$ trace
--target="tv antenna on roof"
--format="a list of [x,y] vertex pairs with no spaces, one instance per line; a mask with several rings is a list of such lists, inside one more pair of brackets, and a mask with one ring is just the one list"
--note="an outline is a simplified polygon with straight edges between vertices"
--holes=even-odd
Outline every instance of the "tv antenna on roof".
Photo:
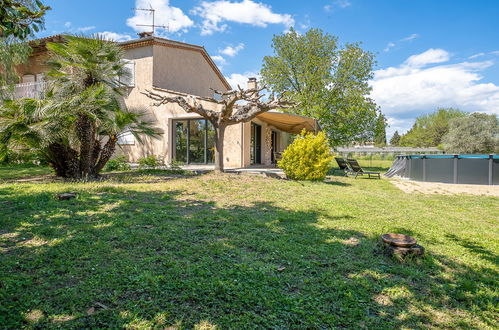
[[161,25],[155,25],[155,9],[153,9],[151,5],[148,6],[150,6],[149,10],[148,8],[132,8],[133,10],[138,11],[147,11],[151,13],[152,15],[152,23],[151,25],[147,24],[138,24],[135,26],[140,26],[151,27],[152,29],[151,35],[154,35],[155,29],[156,28],[163,28],[168,30],[169,32],[169,26]]

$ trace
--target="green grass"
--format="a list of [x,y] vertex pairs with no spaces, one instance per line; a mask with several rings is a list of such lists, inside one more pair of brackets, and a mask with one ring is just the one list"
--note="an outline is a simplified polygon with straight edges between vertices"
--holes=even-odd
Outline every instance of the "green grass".
[[[60,327],[65,328],[164,328],[172,325],[181,328],[333,328],[497,328],[499,227],[498,198],[482,196],[451,196],[404,194],[386,180],[333,177],[323,183],[295,182],[240,175],[207,175],[187,177],[161,172],[111,174],[107,181],[85,184],[56,182],[0,183],[0,328]],[[426,257],[400,262],[383,254],[379,242],[379,234],[396,231],[413,235],[427,250]],[[54,193],[77,191],[77,200],[56,201]]]
[[7,180],[11,181],[16,179],[25,178],[30,178],[51,173],[50,168],[42,166],[28,165],[18,165],[14,166],[0,165],[0,182]]

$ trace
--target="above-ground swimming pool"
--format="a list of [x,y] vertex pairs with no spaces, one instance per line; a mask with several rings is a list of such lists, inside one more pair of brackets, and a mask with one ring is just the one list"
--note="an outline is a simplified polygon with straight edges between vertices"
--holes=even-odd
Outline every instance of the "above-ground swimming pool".
[[478,154],[462,155],[440,154],[438,155],[410,155],[398,156],[390,168],[384,175],[388,177],[398,176],[418,181],[466,184],[499,185],[499,155],[495,154]]

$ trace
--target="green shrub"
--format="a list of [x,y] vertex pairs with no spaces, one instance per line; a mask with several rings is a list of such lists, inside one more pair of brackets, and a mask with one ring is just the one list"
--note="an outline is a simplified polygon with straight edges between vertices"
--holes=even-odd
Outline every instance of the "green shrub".
[[163,164],[158,160],[158,158],[157,157],[153,155],[149,155],[149,156],[139,158],[138,161],[139,167],[142,168],[151,168],[153,169]]
[[131,168],[125,156],[119,156],[109,160],[106,165],[105,168],[106,171],[121,171],[130,170]]
[[316,135],[303,131],[283,153],[282,160],[278,162],[279,167],[283,169],[288,178],[295,180],[323,180],[331,167],[331,163],[333,159],[328,142],[324,133],[320,132]]
[[47,165],[46,159],[42,157],[38,154],[28,150],[2,150],[0,153],[0,164],[5,165],[21,165],[28,164],[43,165]]

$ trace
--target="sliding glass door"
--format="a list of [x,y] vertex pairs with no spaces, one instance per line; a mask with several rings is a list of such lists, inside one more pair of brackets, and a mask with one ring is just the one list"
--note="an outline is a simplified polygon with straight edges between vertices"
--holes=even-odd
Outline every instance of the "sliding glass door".
[[215,132],[211,123],[203,119],[187,119],[183,120],[173,120],[174,132],[174,155],[173,159],[177,162],[188,164],[208,164],[214,162],[214,140]]
[[261,164],[261,126],[257,124],[253,123],[251,123],[251,135],[250,156],[250,164]]

